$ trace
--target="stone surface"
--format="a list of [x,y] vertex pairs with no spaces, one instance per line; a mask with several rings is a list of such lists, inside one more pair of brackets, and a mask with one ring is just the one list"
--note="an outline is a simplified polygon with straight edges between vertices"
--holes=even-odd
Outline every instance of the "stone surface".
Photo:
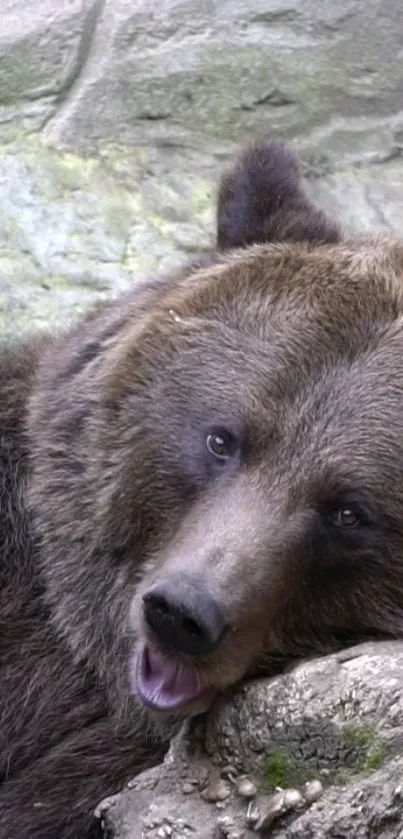
[[401,91],[403,86],[402,40],[403,8],[399,0],[322,0],[319,14],[317,0],[70,0],[61,4],[58,0],[38,0],[33,6],[24,0],[2,0],[0,36],[0,117],[6,132],[14,125],[42,129],[49,142],[74,148],[113,143],[205,148],[213,152],[243,140],[246,136],[271,130],[293,140],[297,138],[316,155],[360,157],[389,153],[401,145],[403,118]]
[[[257,836],[256,827],[273,799],[272,814],[277,806],[279,815],[272,819],[268,832],[277,839],[397,839],[403,835],[403,642],[379,642],[365,644],[327,657],[300,664],[291,672],[266,681],[258,681],[244,687],[230,701],[223,699],[207,717],[186,725],[173,742],[164,764],[140,775],[123,793],[102,803],[98,809],[107,836],[116,839],[149,839],[189,837],[208,839]],[[244,775],[253,780],[257,788],[257,798],[251,803],[238,794],[237,778]],[[217,783],[231,784],[231,794],[223,800],[207,798],[202,792],[212,783]],[[308,780],[321,780],[323,794],[311,803],[303,800]],[[288,806],[278,807],[282,795],[274,793],[276,787],[288,791]]]
[[[180,151],[172,151],[163,162],[153,149],[108,150],[90,158],[45,147],[40,138],[31,136],[0,145],[0,335],[15,335],[32,328],[63,325],[90,305],[94,299],[115,294],[152,273],[171,268],[192,254],[210,247],[214,237],[214,196],[223,161],[209,159],[202,151],[189,153],[185,161]],[[335,172],[308,180],[311,193],[344,223],[347,229],[387,231],[401,235],[403,213],[403,165],[398,157],[377,165],[339,167]],[[306,174],[312,174],[305,161]]]
[[1,9],[0,44],[0,124],[5,134],[13,125],[28,129],[40,128],[56,113],[71,90],[82,69],[92,38],[100,4],[95,0],[70,0],[63,2],[38,0],[34,5],[21,0],[2,0]]
[[182,170],[177,164],[162,174],[153,162],[152,150],[145,152],[110,153],[86,159],[70,153],[63,154],[43,146],[38,138],[24,139],[0,146],[0,333],[10,335],[31,328],[62,325],[72,316],[78,314],[95,299],[117,293],[133,282],[154,272],[172,267],[192,253],[207,247],[211,244],[213,216],[211,170],[209,175],[198,165],[182,179]]

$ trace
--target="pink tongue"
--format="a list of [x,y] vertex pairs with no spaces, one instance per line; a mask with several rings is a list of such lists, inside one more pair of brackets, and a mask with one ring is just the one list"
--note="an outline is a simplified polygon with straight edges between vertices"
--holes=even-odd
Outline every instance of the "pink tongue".
[[138,692],[145,703],[159,710],[168,710],[175,709],[199,696],[201,692],[195,671],[190,670],[168,658],[159,651],[144,647],[138,657],[136,677]]

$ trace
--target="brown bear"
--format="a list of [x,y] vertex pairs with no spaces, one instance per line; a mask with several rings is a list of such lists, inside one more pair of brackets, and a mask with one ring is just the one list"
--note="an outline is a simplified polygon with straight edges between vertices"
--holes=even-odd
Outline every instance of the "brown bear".
[[95,311],[64,335],[42,336],[3,350],[0,363],[1,416],[0,760],[0,839],[89,839],[99,832],[93,808],[140,770],[160,760],[178,720],[209,708],[216,695],[243,678],[265,672],[272,663],[334,648],[367,635],[403,633],[403,245],[388,238],[345,242],[339,229],[305,196],[293,155],[279,142],[253,144],[223,179],[219,193],[216,249],[173,275],[151,281]]

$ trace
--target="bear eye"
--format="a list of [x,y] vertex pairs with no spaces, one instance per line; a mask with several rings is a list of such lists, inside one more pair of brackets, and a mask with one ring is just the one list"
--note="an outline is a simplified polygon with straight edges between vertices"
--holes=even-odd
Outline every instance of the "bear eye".
[[333,516],[335,523],[340,527],[347,528],[351,528],[355,527],[361,523],[361,519],[359,513],[351,506],[346,505],[337,509],[334,513]]
[[206,438],[206,446],[209,453],[217,459],[226,460],[234,454],[236,450],[236,443],[235,439],[231,433],[225,429],[218,429],[209,433]]

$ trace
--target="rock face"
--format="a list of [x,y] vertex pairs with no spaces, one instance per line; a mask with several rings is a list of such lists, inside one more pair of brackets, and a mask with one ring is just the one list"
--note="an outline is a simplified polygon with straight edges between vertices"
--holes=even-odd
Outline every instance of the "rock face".
[[98,810],[106,835],[115,839],[181,839],[194,836],[203,839],[246,839],[253,836],[268,835],[282,839],[397,839],[403,835],[403,642],[380,642],[360,646],[323,658],[300,664],[291,672],[267,681],[255,682],[241,689],[229,702],[223,700],[206,719],[185,727],[173,742],[164,764],[141,775],[123,793],[102,803]]
[[0,50],[1,119],[7,124],[16,120],[31,128],[42,128],[50,141],[76,148],[107,142],[205,147],[212,151],[243,140],[250,133],[273,131],[292,139],[300,137],[314,152],[359,155],[400,147],[403,124],[401,91],[403,87],[402,43],[403,7],[398,0],[322,0],[319,10],[316,0],[71,0],[67,4],[51,0],[37,0],[34,11],[24,0],[2,0]]
[[[0,334],[12,336],[32,328],[62,325],[89,306],[94,299],[112,295],[145,276],[171,268],[196,252],[207,249],[213,241],[214,197],[223,162],[206,156],[202,151],[171,151],[167,159],[153,148],[102,151],[99,156],[86,158],[44,147],[39,137],[23,137],[0,145]],[[308,181],[309,189],[322,205],[343,222],[348,230],[391,232],[401,236],[403,211],[403,166],[399,157],[379,165],[347,166]]]

